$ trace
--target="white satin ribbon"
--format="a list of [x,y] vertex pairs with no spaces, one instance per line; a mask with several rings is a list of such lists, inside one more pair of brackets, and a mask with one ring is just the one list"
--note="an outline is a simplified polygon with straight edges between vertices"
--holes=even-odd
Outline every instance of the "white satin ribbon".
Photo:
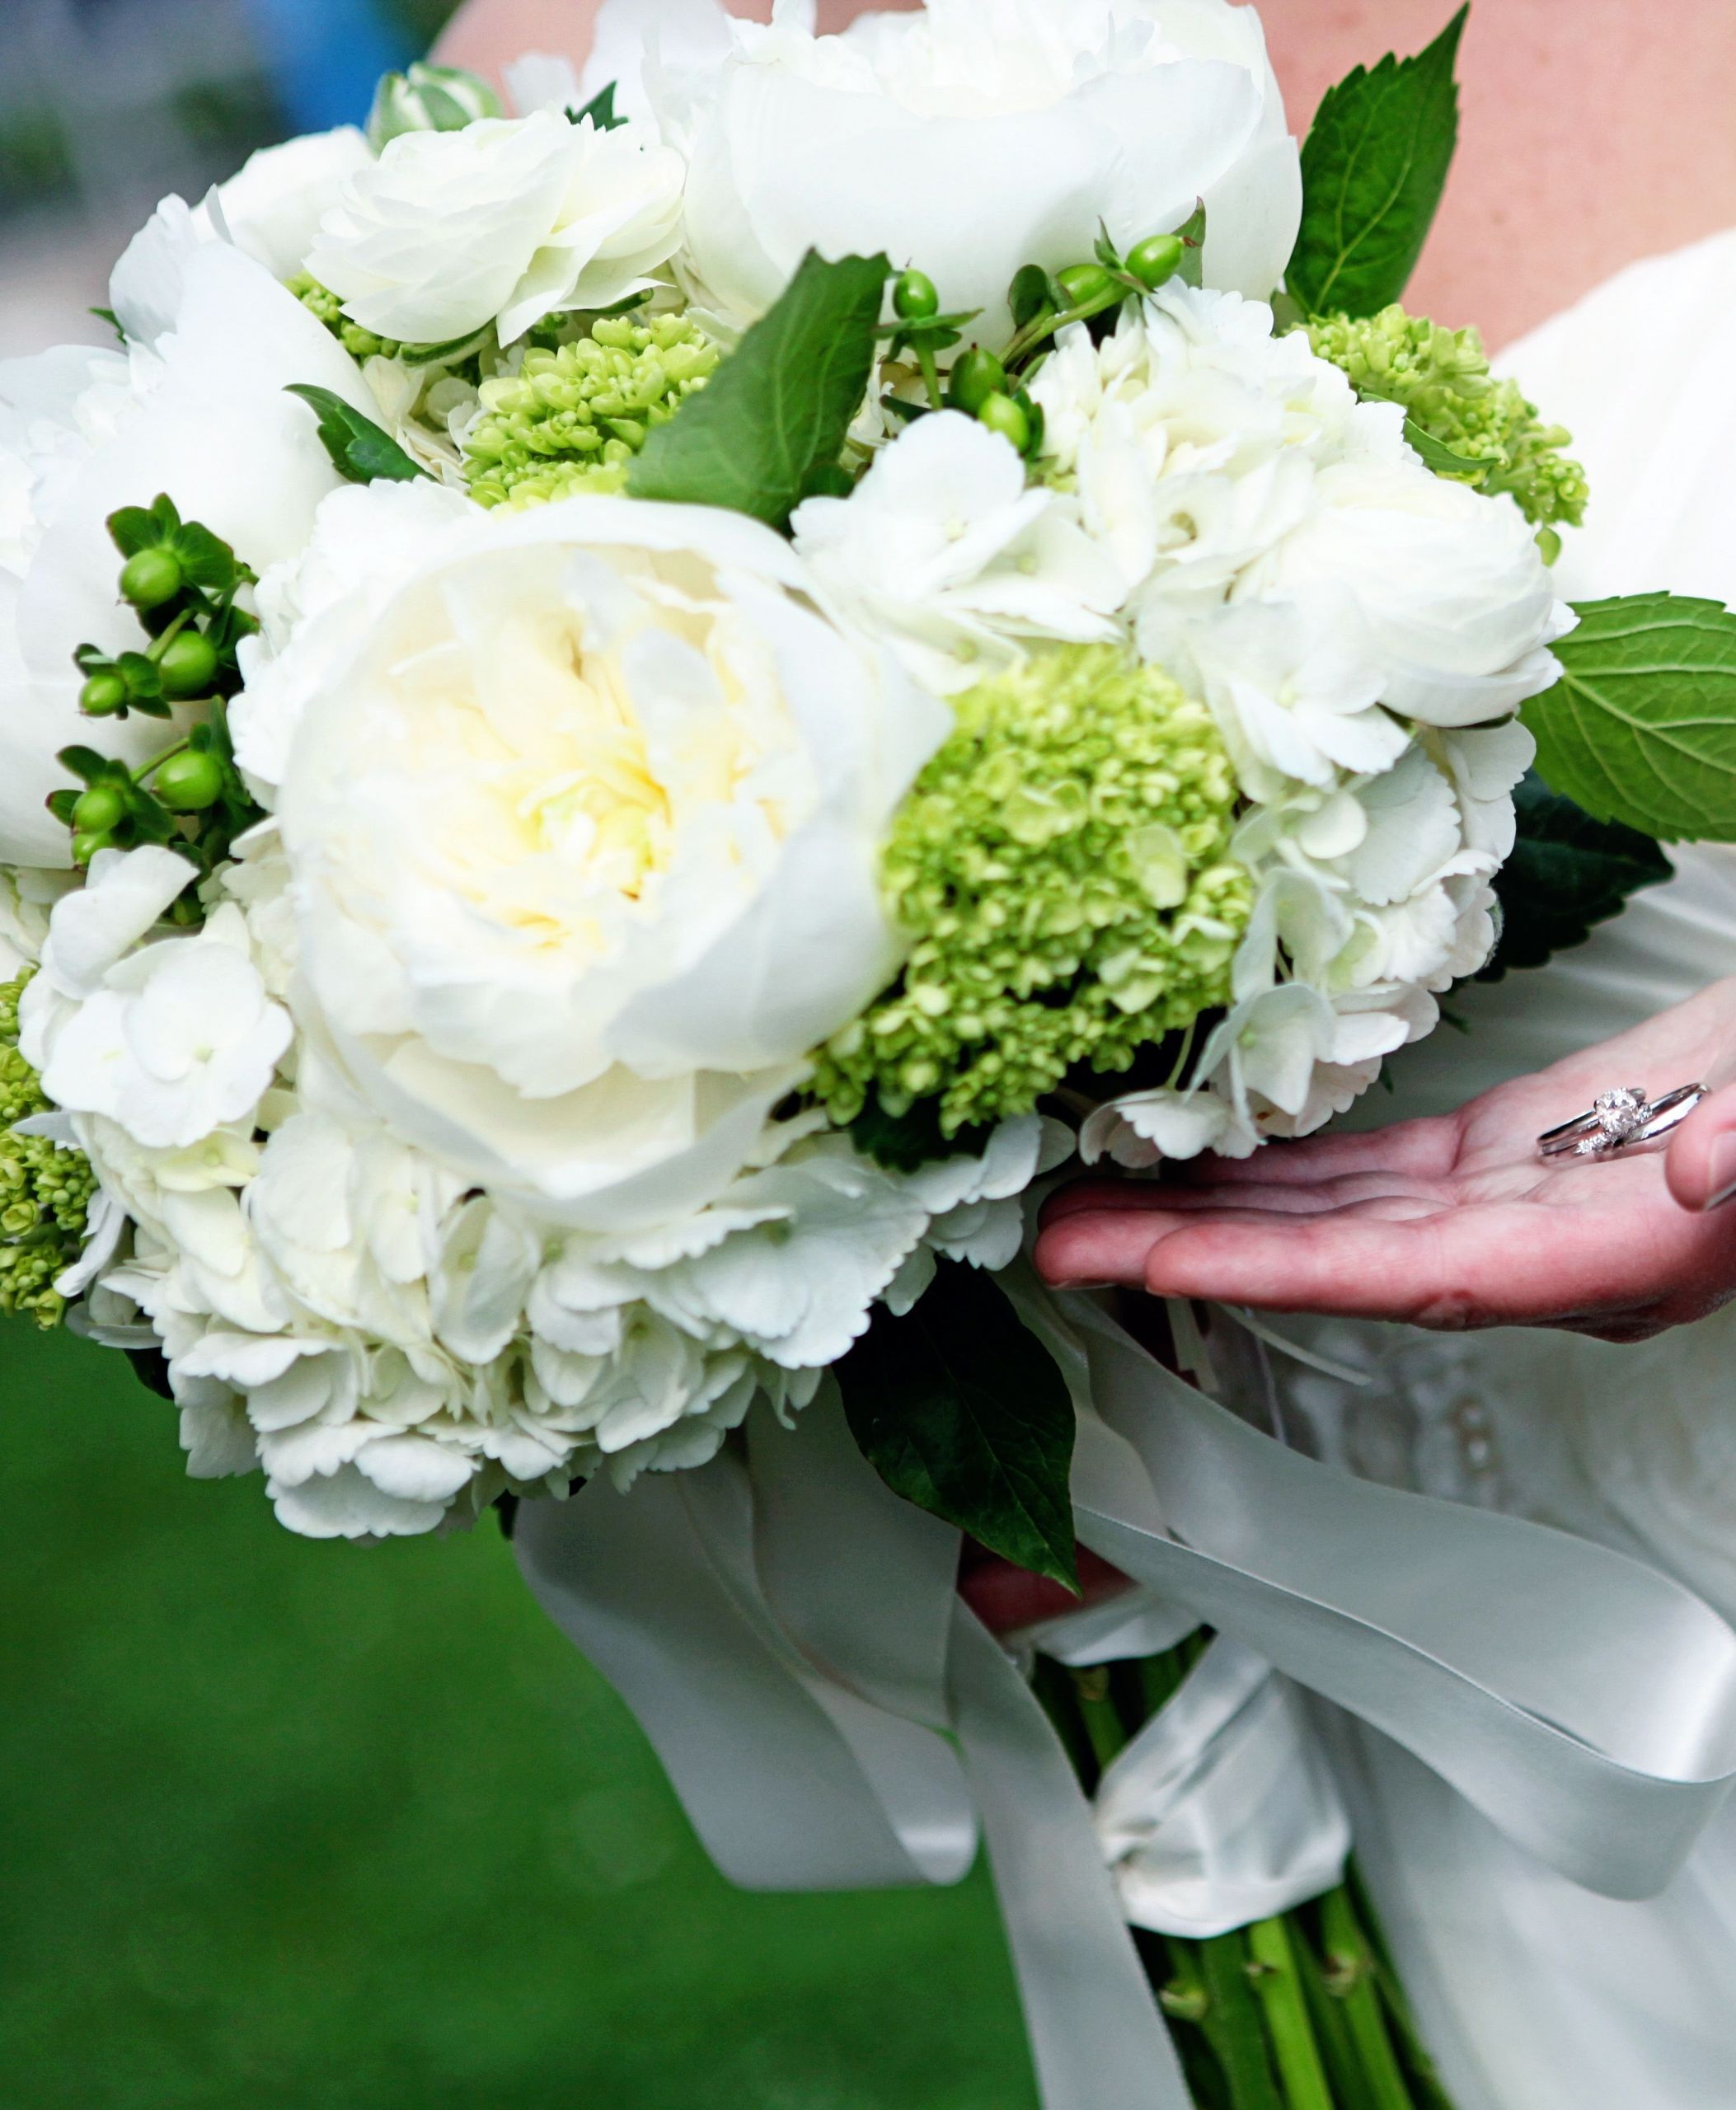
[[[1157,1925],[1198,1931],[1296,1902],[1306,1869],[1331,1874],[1341,1843],[1335,1799],[1307,1794],[1255,1819],[1260,1775],[1293,1737],[1306,1750],[1303,1717],[1269,1665],[1377,1725],[1451,1781],[1508,1835],[1581,1884],[1616,1897],[1645,1897],[1666,1885],[1736,1775],[1736,1634],[1692,1594],[1636,1561],[1541,1526],[1346,1478],[1278,1444],[1160,1366],[1090,1302],[1019,1289],[1018,1302],[1067,1371],[1080,1412],[1072,1489],[1078,1536],[1150,1592],[1074,1637],[1081,1653],[1207,1622],[1230,1641],[1166,1729],[1161,1716],[1111,1770],[1105,1819],[1141,1826]],[[525,1504],[515,1543],[533,1592],[638,1715],[715,1862],[745,1887],[800,1890],[955,1880],[970,1863],[979,1818],[995,1871],[1046,2110],[1185,2110],[1189,2094],[1124,1923],[1089,1808],[1041,1709],[1009,1658],[955,1597],[959,1534],[892,1496],[860,1457],[829,1386],[789,1431],[765,1414],[749,1419],[745,1456],[640,1484],[626,1498],[595,1482],[568,1503]]]

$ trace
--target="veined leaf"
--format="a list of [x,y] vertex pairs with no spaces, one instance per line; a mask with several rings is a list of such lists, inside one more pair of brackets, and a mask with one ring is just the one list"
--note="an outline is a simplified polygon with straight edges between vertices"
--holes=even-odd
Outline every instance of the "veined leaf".
[[425,473],[390,434],[331,391],[310,384],[290,384],[286,391],[307,401],[317,415],[319,436],[338,472],[352,482],[365,484],[376,481],[412,481],[424,476]]
[[1457,139],[1457,91],[1452,68],[1469,8],[1467,4],[1423,53],[1403,61],[1389,54],[1371,70],[1358,67],[1324,96],[1301,154],[1304,199],[1301,230],[1288,274],[1288,288],[1311,312],[1369,316],[1402,297],[1438,208]]
[[1018,1565],[1078,1589],[1068,1478],[1075,1432],[1075,1411],[1063,1376],[1044,1348],[1026,1332],[992,1277],[961,1263],[943,1263],[934,1283],[911,1312],[899,1319],[882,1310],[837,1370],[850,1426],[861,1450],[894,1492],[961,1528]]
[[1521,716],[1538,743],[1537,767],[1549,784],[1598,820],[1617,822],[1659,840],[1736,841],[1736,614],[1714,601],[1650,593],[1576,606],[1579,627],[1554,648],[1564,671],[1555,687],[1525,705]]
[[874,361],[883,288],[890,269],[885,256],[828,262],[810,251],[779,300],[747,333],[702,390],[690,396],[669,422],[653,429],[629,470],[628,489],[637,498],[728,507],[781,528],[819,467],[836,462],[865,392]]
[[1583,943],[1594,925],[1618,913],[1633,893],[1670,879],[1673,868],[1654,838],[1619,823],[1596,821],[1574,801],[1554,791],[1535,771],[1529,772],[1514,793],[1518,831],[1515,849],[1494,880],[1503,912],[1501,939],[1496,953],[1477,978],[1499,980],[1508,970],[1543,966],[1553,954]]

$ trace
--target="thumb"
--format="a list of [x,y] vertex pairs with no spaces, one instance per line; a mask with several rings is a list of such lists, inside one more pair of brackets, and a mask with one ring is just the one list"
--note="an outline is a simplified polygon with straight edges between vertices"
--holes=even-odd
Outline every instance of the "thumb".
[[1674,1199],[1686,1209],[1705,1212],[1736,1198],[1736,1085],[1710,1095],[1671,1137],[1665,1164],[1667,1184]]

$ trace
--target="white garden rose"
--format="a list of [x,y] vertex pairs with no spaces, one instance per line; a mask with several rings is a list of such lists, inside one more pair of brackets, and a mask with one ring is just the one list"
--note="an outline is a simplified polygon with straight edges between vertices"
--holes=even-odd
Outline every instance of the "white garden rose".
[[945,411],[920,420],[882,450],[849,498],[813,497],[797,509],[791,524],[796,547],[835,598],[887,635],[919,680],[944,693],[971,685],[1019,655],[1019,640],[1043,637],[1088,643],[1115,638],[1123,588],[1117,570],[1080,528],[1070,504],[1053,493],[1027,486],[1024,462],[1008,440],[960,412]]
[[543,110],[521,120],[482,120],[455,132],[411,131],[389,142],[379,159],[349,176],[308,254],[307,270],[339,295],[354,320],[382,336],[427,345],[455,341],[495,323],[505,345],[548,314],[611,306],[636,289],[673,254],[680,235],[683,162],[632,124],[607,129]]
[[1559,600],[1531,528],[1510,496],[1492,498],[1429,472],[1414,458],[1349,460],[1321,471],[1316,508],[1253,575],[1251,589],[1307,598],[1322,590],[1348,597],[1347,613],[1383,667],[1382,701],[1402,715],[1440,726],[1464,726],[1500,718],[1554,684],[1560,668],[1547,647],[1574,626],[1573,613]]
[[130,356],[72,348],[0,366],[0,863],[65,868],[71,864],[68,832],[43,809],[47,795],[72,781],[54,757],[62,747],[80,742],[138,764],[163,747],[162,725],[144,718],[96,723],[80,715],[74,649],[87,642],[110,652],[141,649],[144,633],[116,593],[121,560],[106,525],[113,512],[171,493],[184,516],[209,527],[257,570],[300,552],[320,500],[340,485],[307,406],[284,392],[296,382],[322,385],[366,413],[371,402],[356,367],[327,331],[258,264],[225,242],[190,242],[179,270],[174,327],[154,351],[138,348]]
[[281,282],[300,274],[324,213],[336,203],[344,178],[373,162],[365,138],[354,127],[300,137],[253,154],[234,178],[213,190],[203,203],[191,209],[178,196],[167,197],[123,254],[110,278],[110,303],[129,340],[150,345],[174,328],[183,294],[181,276],[186,256],[193,248],[218,239],[233,245]]
[[812,4],[780,4],[770,30],[730,21],[720,5],[669,7],[667,0],[611,0],[603,11],[587,92],[645,49],[648,100],[663,133],[690,160],[684,261],[706,300],[737,321],[761,313],[781,291],[805,252],[887,254],[929,273],[949,308],[983,310],[976,331],[992,343],[1011,333],[1005,294],[1016,270],[1030,261],[1055,268],[1089,258],[1102,225],[1122,246],[1184,223],[1203,196],[1208,214],[1207,280],[1267,296],[1281,279],[1299,221],[1298,166],[1255,11],[1209,0],[941,0],[922,12],[866,16],[842,36],[815,37]]
[[299,926],[298,1016],[397,1133],[475,1181],[563,1221],[603,1228],[666,1221],[712,1198],[753,1155],[769,1112],[804,1076],[808,1052],[882,987],[898,955],[878,893],[878,856],[889,814],[945,729],[944,709],[840,631],[804,598],[812,582],[784,542],[751,521],[714,511],[587,497],[523,515],[477,514],[401,588],[307,705],[291,743],[278,813]]

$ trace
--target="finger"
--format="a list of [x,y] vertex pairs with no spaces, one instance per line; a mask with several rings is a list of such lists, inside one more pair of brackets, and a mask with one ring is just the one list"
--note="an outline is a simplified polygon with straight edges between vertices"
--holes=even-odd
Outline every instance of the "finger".
[[1438,1205],[1448,1200],[1448,1188],[1443,1184],[1383,1170],[1345,1174],[1311,1183],[1181,1185],[1170,1180],[1082,1180],[1051,1197],[1040,1217],[1045,1228],[1072,1216],[1114,1212],[1187,1214],[1230,1208],[1285,1214],[1312,1213],[1357,1205],[1398,1200],[1426,1200]]
[[1176,1206],[1112,1207],[1076,1212],[1044,1227],[1035,1250],[1035,1265],[1053,1287],[1145,1286],[1147,1258],[1157,1244],[1203,1221],[1269,1230],[1279,1238],[1290,1235],[1285,1227],[1329,1215],[1335,1221],[1353,1215],[1370,1221],[1406,1221],[1437,1213],[1443,1205],[1437,1195],[1381,1191],[1341,1206],[1319,1200],[1312,1208],[1299,1204],[1293,1193],[1279,1189],[1278,1205],[1267,1209],[1244,1203],[1239,1190],[1233,1201],[1175,1197]]
[[1666,1179],[1671,1193],[1682,1208],[1703,1213],[1736,1198],[1736,1085],[1710,1095],[1672,1137],[1665,1160]]
[[1180,1219],[1148,1249],[1144,1280],[1153,1293],[1250,1305],[1268,1309],[1401,1321],[1446,1330],[1506,1324],[1562,1324],[1649,1310],[1706,1277],[1710,1263],[1702,1229],[1684,1214],[1672,1222],[1654,1204],[1616,1226],[1605,1211],[1560,1209],[1543,1218],[1534,1203],[1503,1203],[1441,1211],[1413,1221],[1380,1221],[1355,1212],[1288,1221]]

